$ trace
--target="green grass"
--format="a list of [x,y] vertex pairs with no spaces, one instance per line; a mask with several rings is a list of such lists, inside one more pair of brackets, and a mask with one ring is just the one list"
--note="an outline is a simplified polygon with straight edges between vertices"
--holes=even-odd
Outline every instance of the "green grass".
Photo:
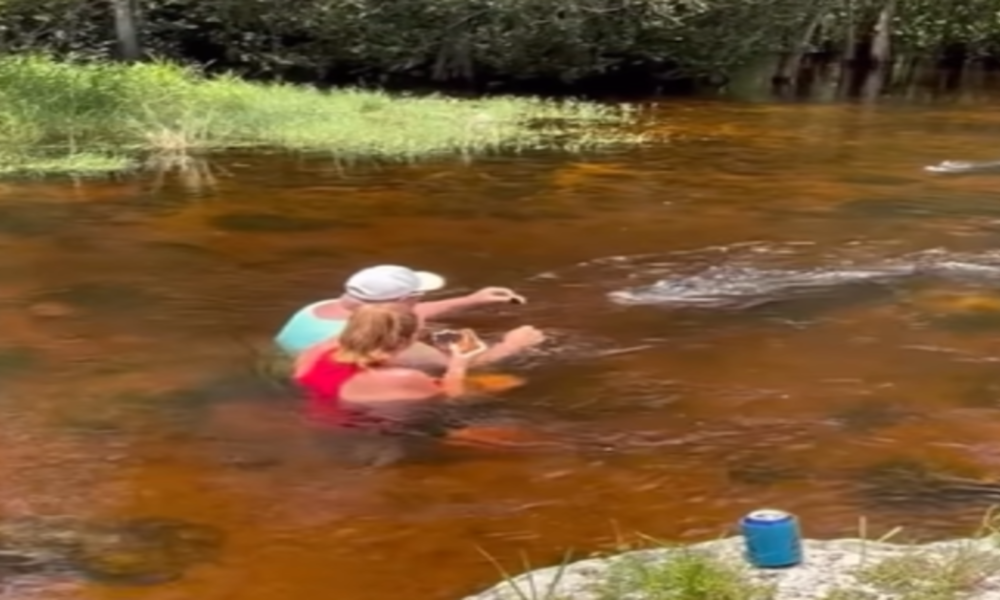
[[862,567],[855,575],[860,583],[899,600],[958,600],[977,590],[986,579],[1000,573],[1000,556],[986,551],[970,543],[938,554],[932,554],[913,549],[903,555],[883,559],[873,564]]
[[626,132],[635,115],[630,109],[582,102],[508,97],[462,100],[439,96],[419,97],[340,88],[329,92],[303,86],[252,83],[230,76],[208,78],[191,69],[165,63],[126,64],[112,63],[73,64],[35,56],[0,56],[0,174],[51,172],[97,172],[144,165],[151,154],[167,154],[155,164],[177,164],[176,155],[235,148],[261,148],[323,153],[343,159],[409,160],[444,154],[472,154],[492,151],[555,148],[573,149],[641,141],[639,136]]
[[595,600],[618,600],[635,597],[640,592],[642,600],[768,600],[773,597],[772,587],[750,581],[747,576],[745,567],[734,562],[727,561],[707,552],[695,550],[676,548],[674,558],[664,561],[651,561],[629,556],[622,557],[609,571],[606,578],[593,589]]
[[[666,545],[658,542],[648,550],[671,550],[667,557],[625,552],[630,546],[624,546],[599,574],[584,582],[572,564],[566,561],[539,579],[511,576],[492,558],[506,584],[501,594],[490,596],[491,600],[774,600],[777,596],[776,585],[751,577],[751,569],[736,555],[704,549]],[[862,519],[857,564],[843,571],[842,585],[807,597],[819,600],[966,600],[985,590],[984,583],[1000,576],[1000,520],[992,510],[974,537],[961,543],[935,548],[915,545],[886,555],[879,544],[898,534],[899,528],[877,540],[868,540]],[[572,592],[567,593],[565,583],[573,577]],[[532,570],[525,561],[525,571]]]

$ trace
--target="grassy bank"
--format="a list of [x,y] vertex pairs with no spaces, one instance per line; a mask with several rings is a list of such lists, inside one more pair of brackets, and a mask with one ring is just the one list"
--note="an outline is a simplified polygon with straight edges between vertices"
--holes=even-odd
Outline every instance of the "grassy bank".
[[851,540],[805,541],[805,562],[796,569],[756,570],[749,567],[743,555],[742,539],[732,538],[688,546],[677,546],[655,542],[623,546],[621,551],[606,557],[574,562],[535,571],[526,565],[524,574],[514,577],[490,557],[505,581],[495,588],[464,600],[989,600],[1000,587],[1000,532],[996,515],[992,511],[974,537],[928,544],[894,544],[887,541],[901,530],[897,529],[875,541],[863,536]]
[[66,63],[39,57],[0,57],[0,174],[69,172],[90,173],[129,168],[154,155],[154,164],[180,164],[184,161],[160,159],[222,149],[263,148],[324,153],[345,159],[409,160],[448,153],[470,154],[506,149],[576,148],[635,142],[638,138],[623,131],[633,118],[627,109],[588,103],[505,97],[477,100],[460,100],[443,97],[392,96],[379,92],[343,89],[327,92],[304,86],[250,83],[234,77],[206,78],[195,71],[170,64]]

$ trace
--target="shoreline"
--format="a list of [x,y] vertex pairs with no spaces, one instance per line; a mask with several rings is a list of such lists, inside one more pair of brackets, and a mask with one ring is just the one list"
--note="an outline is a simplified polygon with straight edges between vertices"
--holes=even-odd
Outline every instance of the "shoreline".
[[555,150],[573,153],[588,149],[635,146],[647,142],[647,136],[636,129],[641,109],[630,105],[607,105],[576,100],[548,100],[537,97],[495,96],[477,99],[457,99],[441,95],[418,96],[352,88],[321,89],[303,85],[255,83],[232,75],[209,76],[199,70],[173,63],[66,62],[38,56],[0,56],[0,132],[5,140],[0,150],[0,176],[42,175],[60,173],[80,175],[139,170],[212,178],[207,158],[215,151],[238,150],[279,151],[326,158],[347,163],[370,161],[406,162],[448,156],[466,160],[473,156],[534,150]]
[[692,544],[631,551],[532,570],[507,579],[461,600],[772,600],[1000,600],[1000,536],[994,534],[978,537],[960,538],[920,544],[907,544],[852,538],[828,540],[803,539],[804,562],[788,569],[755,569],[743,559],[743,538],[738,536]]

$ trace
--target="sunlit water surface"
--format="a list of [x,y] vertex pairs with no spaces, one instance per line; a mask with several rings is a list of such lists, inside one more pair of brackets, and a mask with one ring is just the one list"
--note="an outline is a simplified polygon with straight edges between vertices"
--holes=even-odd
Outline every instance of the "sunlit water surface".
[[[624,531],[692,541],[721,535],[746,510],[772,504],[798,512],[810,537],[853,535],[863,515],[875,532],[903,524],[914,538],[967,533],[1000,494],[974,482],[1000,477],[1000,175],[937,176],[922,169],[943,160],[1000,159],[1000,117],[991,106],[749,104],[693,101],[664,104],[660,126],[674,134],[670,144],[627,152],[578,157],[534,155],[395,167],[340,168],[324,161],[232,156],[216,161],[217,188],[192,194],[176,179],[114,183],[8,183],[0,187],[0,372],[3,381],[0,426],[0,511],[3,517],[70,515],[87,519],[158,517],[209,525],[225,537],[216,558],[193,565],[178,581],[142,587],[117,587],[67,578],[7,589],[10,596],[137,600],[453,599],[491,583],[498,575],[477,547],[514,569],[523,551],[537,564],[611,547]],[[539,353],[505,369],[528,378],[528,386],[502,395],[502,414],[552,439],[546,447],[442,451],[429,458],[372,470],[347,467],[302,431],[293,400],[255,377],[255,351],[299,304],[334,295],[351,270],[378,262],[403,263],[446,273],[456,291],[506,284],[530,297],[528,306],[479,311],[459,320],[492,335],[523,322],[547,329],[554,340]]]

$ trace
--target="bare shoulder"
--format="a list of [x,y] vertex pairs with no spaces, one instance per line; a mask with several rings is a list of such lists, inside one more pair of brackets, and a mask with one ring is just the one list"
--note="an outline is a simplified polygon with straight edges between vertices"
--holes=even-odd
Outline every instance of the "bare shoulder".
[[328,299],[316,302],[307,306],[302,310],[307,310],[314,316],[323,319],[339,319],[348,317],[350,313],[343,305],[339,299]]

